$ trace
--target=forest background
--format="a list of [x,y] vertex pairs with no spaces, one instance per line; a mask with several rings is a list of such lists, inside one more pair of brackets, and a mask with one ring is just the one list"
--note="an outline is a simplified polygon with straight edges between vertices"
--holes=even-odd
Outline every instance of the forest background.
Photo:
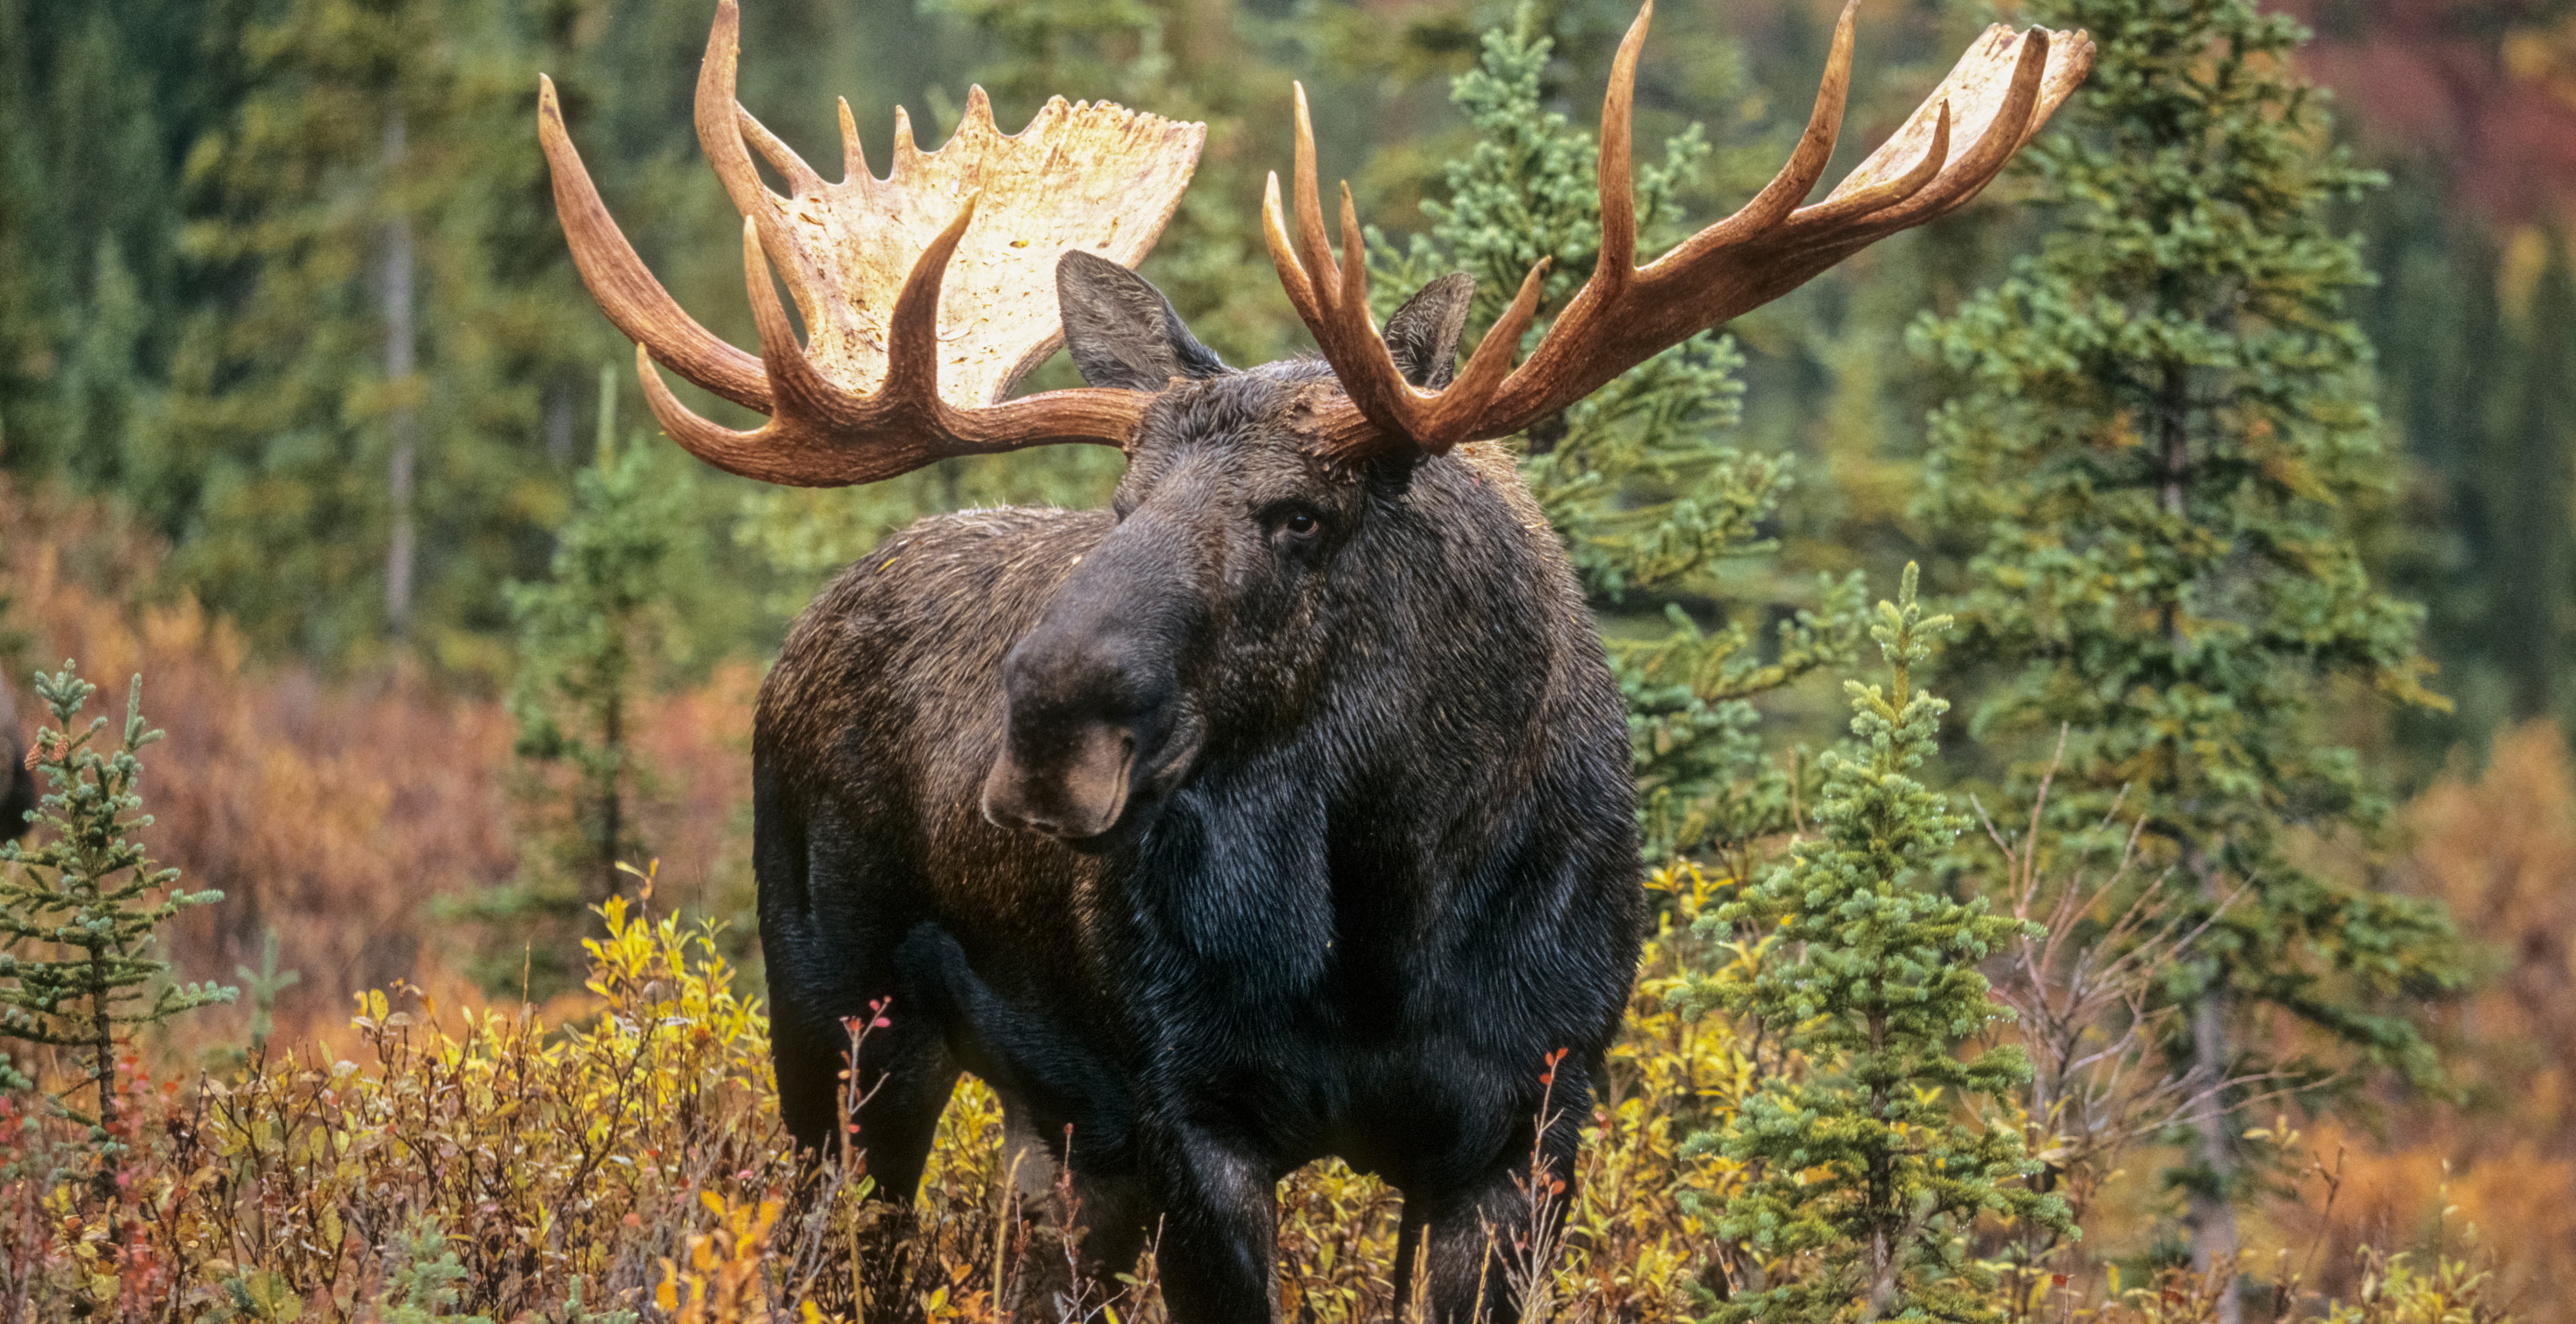
[[[114,690],[140,670],[171,741],[155,754],[155,849],[227,899],[176,920],[169,954],[183,974],[265,981],[241,1009],[298,1036],[342,1033],[351,995],[402,980],[461,1001],[576,991],[578,907],[617,886],[607,861],[658,859],[661,903],[730,922],[734,955],[751,961],[747,807],[749,698],[789,619],[828,575],[919,514],[983,502],[1100,500],[1116,461],[1087,452],[950,463],[869,490],[785,493],[708,472],[648,434],[627,351],[571,271],[534,141],[536,73],[554,76],[575,138],[646,261],[704,322],[748,345],[734,215],[699,158],[686,115],[711,6],[701,0],[0,0],[0,662],[33,726],[25,675],[69,656]],[[2426,611],[2420,643],[2448,706],[2382,707],[2330,688],[2322,726],[2399,805],[2387,832],[2298,843],[2306,864],[2446,906],[2470,941],[2470,983],[2421,1007],[2443,1079],[2376,1076],[2301,1121],[2302,1145],[2345,1172],[2331,1228],[2276,1191],[2242,1194],[2272,1240],[2407,1246],[2473,1224],[2507,1266],[2528,1319],[2576,1318],[2538,1287],[2576,1272],[2576,780],[2564,748],[2576,690],[2576,11],[2564,2],[2343,1],[2291,7],[2316,33],[2298,67],[2333,94],[2335,136],[2383,180],[2333,204],[2376,280],[2346,304],[2371,344],[2381,468],[2350,513],[2374,579]],[[809,157],[834,139],[832,95],[846,96],[873,151],[900,103],[932,145],[979,82],[1008,128],[1053,94],[1111,100],[1211,125],[1197,184],[1144,270],[1229,362],[1261,362],[1306,344],[1262,254],[1254,219],[1261,173],[1285,161],[1290,78],[1310,89],[1326,177],[1347,177],[1397,259],[1475,133],[1449,91],[1508,7],[1283,0],[765,0],[744,14],[743,101]],[[1853,571],[1879,596],[1913,560],[1934,600],[1969,589],[1974,547],[1918,501],[1948,381],[1911,327],[1955,311],[2038,243],[2046,213],[1992,203],[1878,246],[1729,330],[1715,373],[1742,386],[1726,444],[1795,476],[1746,526],[1769,553],[1619,597],[1604,628],[1642,636],[1675,610],[1697,630],[1751,629],[1850,607]],[[1698,123],[1711,152],[1669,200],[1696,225],[1734,205],[1796,132],[1837,8],[1809,0],[1666,4],[1643,74],[1638,136],[1650,144]],[[1874,144],[1996,10],[1973,0],[1866,3],[1845,162]],[[1563,0],[1529,18],[1556,44],[1539,77],[1545,102],[1586,126],[1627,6]],[[1841,710],[1828,667],[1760,697],[1763,746],[1782,753],[1832,740]],[[1950,739],[1936,780],[1966,788],[2004,779],[2014,752]],[[1998,680],[1966,664],[1944,677],[1963,714]],[[175,1034],[239,1039],[215,1012]],[[2006,204],[2035,187],[2016,174],[1989,195]]]

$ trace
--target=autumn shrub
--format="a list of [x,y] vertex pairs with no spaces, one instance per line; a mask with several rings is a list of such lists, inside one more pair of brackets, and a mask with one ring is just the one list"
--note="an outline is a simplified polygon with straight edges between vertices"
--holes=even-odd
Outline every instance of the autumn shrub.
[[2340,1295],[2358,1293],[2369,1274],[2354,1252],[2361,1243],[2412,1251],[2415,1282],[2472,1232],[2494,1261],[2488,1297],[2507,1302],[2534,1324],[2576,1321],[2576,1299],[2564,1290],[2576,1275],[2576,1038],[2576,776],[2563,735],[2551,724],[2537,723],[2499,738],[2484,770],[2460,768],[2420,795],[2402,814],[2413,843],[2395,871],[2410,891],[2445,902],[2480,947],[2486,978],[2436,1022],[2443,1053],[2461,1092],[2456,1102],[2407,1095],[2384,1100],[2374,1116],[2312,1127],[2322,1144],[2348,1151],[2343,1217],[2322,1230],[2313,1204],[2284,1207],[2277,1216],[2301,1234],[2322,1231],[2336,1246],[2320,1279]]
[[[858,1282],[853,1251],[874,1236],[907,1234],[915,1244],[897,1299],[934,1320],[997,1319],[1024,1309],[1051,1209],[1015,1207],[996,1101],[970,1078],[951,1107],[910,1228],[865,1205],[864,1155],[804,1186],[772,1099],[765,1024],[711,926],[646,912],[617,896],[599,910],[607,935],[587,944],[589,1009],[552,1023],[535,1011],[460,1010],[404,985],[360,997],[349,1058],[307,1048],[260,1055],[223,1074],[178,1083],[129,1061],[128,1153],[105,1188],[85,1180],[64,1117],[17,1096],[0,1102],[1,1305],[12,1319],[199,1319],[373,1320],[433,1290],[458,1317],[566,1320],[632,1310],[649,1319],[758,1319],[793,1304],[833,1318],[889,1285]],[[1731,1178],[1725,1159],[1686,1151],[1681,1136],[1727,1114],[1754,1074],[1732,1041],[1661,1009],[1713,885],[1688,869],[1660,880],[1682,889],[1650,951],[1628,1035],[1614,1054],[1549,1287],[1568,1318],[1686,1319],[1711,1240],[1706,1212]],[[1282,1298],[1298,1318],[1381,1319],[1393,1312],[1394,1193],[1330,1163],[1299,1172],[1283,1189]],[[1151,1259],[1104,1288],[1124,1319],[1157,1315]]]
[[[276,935],[275,966],[299,977],[279,994],[276,1021],[289,1034],[339,1030],[353,994],[399,980],[464,992],[446,970],[454,958],[426,908],[438,898],[486,888],[511,877],[518,861],[505,786],[512,726],[491,697],[446,693],[415,672],[332,678],[300,665],[259,664],[231,625],[162,585],[162,547],[101,501],[77,500],[0,475],[0,535],[13,617],[31,660],[74,658],[93,676],[149,675],[154,707],[170,736],[158,754],[173,771],[152,789],[155,824],[141,835],[155,856],[183,864],[194,886],[225,892],[227,903],[188,915],[168,932],[170,958],[188,977],[236,979],[239,967],[258,969],[270,934]],[[637,805],[638,835],[661,860],[667,897],[728,914],[747,906],[743,857],[749,762],[743,755],[756,672],[736,663],[691,688],[646,697],[634,717],[636,747],[666,773],[656,794]]]

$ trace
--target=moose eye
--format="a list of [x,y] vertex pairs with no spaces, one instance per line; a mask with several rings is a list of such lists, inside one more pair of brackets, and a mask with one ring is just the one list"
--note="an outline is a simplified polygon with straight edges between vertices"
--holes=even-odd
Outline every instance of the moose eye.
[[1323,530],[1323,517],[1311,506],[1297,499],[1282,499],[1265,505],[1256,511],[1257,520],[1277,543],[1293,545],[1311,540]]

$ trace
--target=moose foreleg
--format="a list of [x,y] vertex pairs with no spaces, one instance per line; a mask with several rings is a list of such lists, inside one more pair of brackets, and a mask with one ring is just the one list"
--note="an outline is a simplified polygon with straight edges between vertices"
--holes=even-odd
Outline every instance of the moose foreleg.
[[1165,1300],[1175,1324],[1261,1324],[1276,1318],[1271,1279],[1276,1237],[1275,1182],[1265,1161],[1196,1126],[1156,1127],[1139,1138],[1161,1214],[1156,1259]]
[[1418,1324],[1512,1324],[1523,1317],[1533,1288],[1541,1286],[1559,1251],[1573,1197],[1580,1119],[1590,1097],[1587,1072],[1562,1059],[1554,1070],[1553,1111],[1539,1119],[1475,1178],[1457,1186],[1406,1188],[1394,1284],[1399,1294],[1399,1319]]

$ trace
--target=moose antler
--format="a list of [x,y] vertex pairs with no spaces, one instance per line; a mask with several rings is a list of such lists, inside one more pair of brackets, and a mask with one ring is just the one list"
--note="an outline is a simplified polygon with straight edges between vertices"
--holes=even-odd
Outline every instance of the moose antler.
[[[921,153],[899,108],[888,177],[870,176],[847,101],[839,103],[846,175],[830,184],[735,102],[740,13],[734,0],[722,0],[714,22],[695,99],[697,135],[744,221],[744,268],[763,353],[754,359],[693,320],[651,275],[606,210],[565,130],[552,81],[541,79],[540,136],[575,263],[604,312],[638,347],[638,368],[652,412],[675,441],[716,467],[764,481],[801,486],[852,485],[894,476],[944,457],[1059,443],[1126,444],[1150,397],[1136,392],[1082,388],[1002,401],[1009,387],[1062,343],[1053,272],[1058,255],[1076,246],[1134,267],[1171,217],[1195,167],[1205,129],[1102,103],[1049,102],[1019,135],[998,132],[983,90],[974,88],[956,134],[937,152]],[[700,418],[672,396],[648,361],[657,361],[707,390],[772,417],[757,431],[735,431]],[[801,345],[771,281],[773,259],[798,306],[810,342]],[[752,147],[789,186],[784,197],[760,179]]]
[[[1602,236],[1596,269],[1517,370],[1510,361],[1537,310],[1546,260],[1531,268],[1514,300],[1444,391],[1419,391],[1400,374],[1369,315],[1366,259],[1349,187],[1340,190],[1341,260],[1327,244],[1316,182],[1313,136],[1302,86],[1296,88],[1295,235],[1283,219],[1277,175],[1268,179],[1264,228],[1279,277],[1342,385],[1347,401],[1326,407],[1316,422],[1322,450],[1345,458],[1408,445],[1439,454],[1461,442],[1506,436],[1563,409],[1650,356],[1781,295],[1878,239],[1935,218],[1967,202],[1989,183],[2089,71],[2094,51],[2088,35],[1991,27],[1901,128],[1821,202],[1801,207],[1832,155],[1848,87],[1857,0],[1844,7],[1808,126],[1784,167],[1749,203],[1642,268],[1633,266],[1636,229],[1630,174],[1630,116],[1638,57],[1652,14],[1648,0],[1618,49],[1602,113],[1598,171]],[[1967,144],[1954,159],[1953,137]]]

